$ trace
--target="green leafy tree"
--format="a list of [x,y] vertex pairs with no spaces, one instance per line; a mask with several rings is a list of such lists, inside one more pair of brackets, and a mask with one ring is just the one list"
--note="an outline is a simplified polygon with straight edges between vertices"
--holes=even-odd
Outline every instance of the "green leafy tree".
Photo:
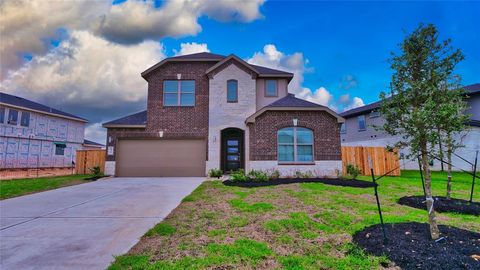
[[442,114],[438,105],[439,95],[441,91],[441,86],[453,79],[453,71],[456,64],[462,60],[463,56],[460,50],[455,50],[450,46],[451,40],[439,41],[437,29],[432,25],[420,25],[415,31],[406,37],[400,45],[400,54],[392,53],[391,64],[393,71],[390,93],[381,93],[382,104],[381,112],[385,119],[383,130],[392,135],[398,135],[400,139],[396,146],[401,148],[410,147],[410,158],[420,157],[425,181],[426,201],[431,238],[435,239],[439,238],[439,231],[436,218],[431,188],[431,174],[429,164],[432,155],[437,155],[438,149],[437,144],[440,138],[439,123]]

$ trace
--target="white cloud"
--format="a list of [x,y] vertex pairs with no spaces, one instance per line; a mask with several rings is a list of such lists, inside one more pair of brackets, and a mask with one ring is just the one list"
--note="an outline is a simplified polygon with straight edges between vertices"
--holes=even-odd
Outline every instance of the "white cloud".
[[290,83],[289,88],[290,92],[297,94],[303,91],[304,89],[302,85],[304,78],[303,74],[313,70],[305,66],[308,64],[308,59],[304,59],[303,53],[297,52],[290,54],[285,54],[277,49],[275,45],[271,44],[266,44],[263,49],[263,52],[257,52],[250,58],[246,60],[249,63],[268,67],[276,69],[282,70],[293,73],[294,77]]
[[176,56],[181,55],[185,55],[203,52],[210,52],[206,43],[199,43],[193,42],[191,43],[181,43],[180,46],[181,47],[179,51],[175,50],[176,49],[173,50]]
[[110,4],[105,1],[28,1],[0,1],[0,41],[1,75],[2,78],[6,76],[8,70],[17,68],[23,63],[23,59],[18,55],[24,53],[28,53],[36,55],[41,55],[47,52],[51,47],[48,40],[56,37],[59,29],[64,28],[81,29],[87,27],[90,21],[96,20],[101,12],[109,8]]
[[363,106],[365,105],[362,99],[358,97],[354,97],[352,100],[352,102],[348,106],[344,108],[344,110],[348,110]]
[[25,97],[72,113],[76,113],[94,122],[105,121],[120,115],[144,108],[147,94],[147,83],[139,74],[144,70],[166,57],[161,43],[150,41],[146,41],[139,44],[130,46],[115,44],[84,31],[74,31],[69,38],[44,56],[35,57],[21,69],[11,73],[7,79],[3,81],[0,87],[2,91]]
[[209,0],[190,1],[186,0],[173,0],[164,2],[160,7],[155,7],[154,2],[150,0],[143,1],[129,0],[117,5],[113,5],[108,1],[67,1],[17,0],[15,1],[0,1],[0,59],[2,59],[0,66],[0,79],[4,79],[9,71],[17,69],[25,63],[22,54],[29,54],[34,56],[43,55],[53,48],[49,41],[58,35],[59,30],[73,31],[84,30],[94,33],[116,43],[137,44],[147,40],[157,40],[167,36],[177,37],[197,34],[202,29],[198,22],[199,17],[207,16],[215,20],[249,22],[262,17],[259,9],[265,0],[238,1],[224,0],[219,1]]
[[128,1],[119,5],[114,5],[102,19],[94,27],[95,31],[110,40],[123,43],[137,43],[148,38],[154,40],[167,36],[171,36],[175,37],[189,35],[194,35],[200,32],[202,28],[198,22],[198,18],[205,15],[213,19],[224,21],[232,21],[249,22],[262,17],[259,8],[263,4],[263,0],[238,1],[224,0],[200,0],[196,1],[180,0],[174,1],[167,1],[160,7],[156,9],[154,1]]
[[[286,71],[294,73],[294,77],[289,84],[289,91],[297,96],[297,97],[329,107],[334,110],[338,111],[341,109],[349,109],[359,107],[364,105],[362,99],[358,97],[351,99],[349,94],[341,95],[337,100],[326,87],[322,86],[313,91],[309,88],[303,86],[304,78],[304,73],[313,71],[313,69],[307,66],[309,62],[300,51],[292,54],[286,54],[283,52],[278,50],[275,45],[271,44],[264,45],[263,52],[256,52],[252,57],[247,59],[247,62],[272,68]],[[347,75],[342,78],[343,87],[350,89],[356,87],[358,83],[356,79],[353,75]]]
[[332,101],[333,101],[333,96],[326,88],[322,87],[321,87],[312,92],[309,88],[304,88],[301,92],[297,93],[297,97],[313,102],[326,106],[330,106]]
[[117,106],[119,101],[128,102],[135,102],[146,97],[146,83],[139,73],[159,61],[165,58],[163,47],[159,42],[148,41],[132,46],[128,46],[111,43],[86,31],[74,31],[68,40],[63,41],[59,46],[43,56],[34,58],[22,68],[13,73],[1,84],[4,91],[26,92],[25,94],[37,96],[44,100],[47,96],[62,99],[62,103],[71,104],[80,103],[95,106]]

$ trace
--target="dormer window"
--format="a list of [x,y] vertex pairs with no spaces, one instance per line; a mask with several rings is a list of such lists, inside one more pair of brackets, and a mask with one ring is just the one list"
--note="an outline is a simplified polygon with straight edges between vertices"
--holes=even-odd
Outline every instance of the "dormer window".
[[237,103],[238,101],[238,81],[236,80],[228,80],[227,83],[227,102],[230,103]]
[[266,80],[265,89],[265,96],[268,97],[277,97],[278,95],[278,89],[277,80]]
[[165,80],[163,84],[163,106],[195,106],[195,80]]

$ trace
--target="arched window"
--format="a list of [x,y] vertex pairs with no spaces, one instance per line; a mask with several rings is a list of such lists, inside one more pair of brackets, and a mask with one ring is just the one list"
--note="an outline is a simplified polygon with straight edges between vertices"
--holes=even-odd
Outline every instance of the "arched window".
[[238,84],[237,80],[228,80],[227,83],[227,102],[231,103],[235,103],[238,102]]
[[280,163],[310,163],[314,161],[313,156],[313,131],[309,129],[300,127],[289,127],[278,130],[277,136],[278,150],[278,154],[277,158]]

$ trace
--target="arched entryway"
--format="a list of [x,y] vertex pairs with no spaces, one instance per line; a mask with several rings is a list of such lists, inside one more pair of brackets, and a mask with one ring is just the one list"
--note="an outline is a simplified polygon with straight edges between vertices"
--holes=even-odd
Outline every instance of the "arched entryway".
[[234,128],[227,128],[221,131],[221,169],[226,173],[240,169],[244,169],[245,152],[244,137],[244,132],[242,129]]

